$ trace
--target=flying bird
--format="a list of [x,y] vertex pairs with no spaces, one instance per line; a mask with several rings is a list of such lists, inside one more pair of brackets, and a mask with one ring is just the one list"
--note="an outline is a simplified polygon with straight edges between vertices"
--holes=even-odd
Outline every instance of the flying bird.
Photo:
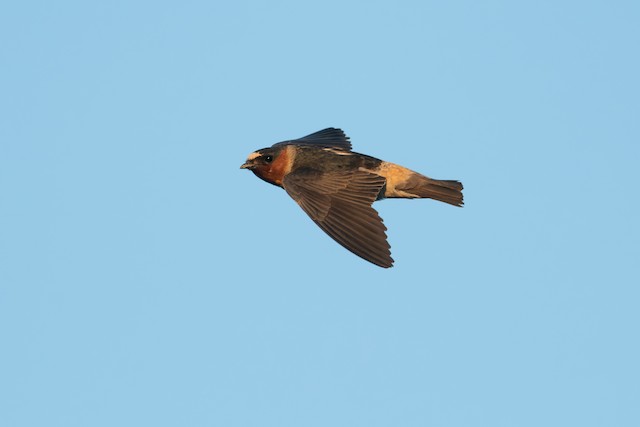
[[283,188],[299,205],[316,224],[339,244],[358,256],[380,267],[389,268],[393,263],[383,221],[372,206],[373,202],[387,198],[429,198],[457,206],[463,206],[462,184],[458,181],[433,179],[396,164],[351,151],[352,145],[342,129],[328,128],[298,139],[284,141],[251,153],[240,169],[250,169],[256,176],[269,183]]

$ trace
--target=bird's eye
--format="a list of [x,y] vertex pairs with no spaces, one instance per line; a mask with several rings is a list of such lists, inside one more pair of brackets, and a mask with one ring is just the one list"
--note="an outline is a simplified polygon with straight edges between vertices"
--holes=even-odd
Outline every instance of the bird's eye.
[[273,161],[273,157],[270,155],[268,155],[264,157],[264,161],[267,163],[271,163]]

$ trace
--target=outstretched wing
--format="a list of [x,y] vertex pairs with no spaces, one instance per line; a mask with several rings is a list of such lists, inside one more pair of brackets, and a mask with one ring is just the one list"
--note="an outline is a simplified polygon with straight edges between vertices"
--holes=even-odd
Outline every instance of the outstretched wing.
[[372,263],[385,268],[391,267],[393,263],[385,232],[386,228],[372,204],[385,184],[385,179],[380,176],[361,171],[323,173],[307,168],[303,168],[289,174],[283,179],[283,187],[320,228],[341,245],[355,254]]
[[327,128],[325,129],[298,139],[280,142],[273,145],[274,147],[291,144],[302,145],[311,145],[320,147],[337,149],[347,151],[351,151],[351,144],[348,137],[341,129],[333,128]]

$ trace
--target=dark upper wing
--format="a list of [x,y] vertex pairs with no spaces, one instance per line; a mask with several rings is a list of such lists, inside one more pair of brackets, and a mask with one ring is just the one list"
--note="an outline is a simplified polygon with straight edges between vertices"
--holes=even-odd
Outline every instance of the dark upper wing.
[[382,267],[391,267],[393,263],[390,253],[390,247],[386,239],[385,226],[372,205],[386,181],[383,177],[363,171],[322,173],[318,171],[307,169],[301,169],[287,175],[283,181],[283,187],[320,228],[345,248],[368,261]]
[[290,140],[277,143],[273,145],[274,147],[291,144],[304,145],[311,145],[348,151],[351,151],[351,144],[348,137],[341,129],[333,128],[329,128],[322,130],[295,140]]

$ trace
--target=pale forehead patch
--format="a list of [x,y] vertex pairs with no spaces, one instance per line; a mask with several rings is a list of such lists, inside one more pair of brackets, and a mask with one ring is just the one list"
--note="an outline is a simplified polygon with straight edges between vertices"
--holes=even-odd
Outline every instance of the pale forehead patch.
[[248,161],[254,160],[256,158],[260,156],[260,154],[258,152],[254,152],[250,154],[249,155],[247,158]]

